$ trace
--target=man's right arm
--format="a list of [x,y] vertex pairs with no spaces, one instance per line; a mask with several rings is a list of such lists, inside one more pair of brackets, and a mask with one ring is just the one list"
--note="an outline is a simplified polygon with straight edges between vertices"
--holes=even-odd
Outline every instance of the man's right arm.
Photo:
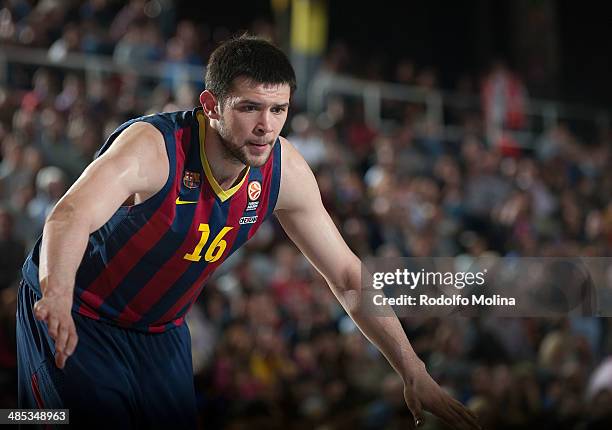
[[47,323],[50,336],[56,341],[56,366],[63,368],[65,361],[74,351],[78,339],[71,314],[75,277],[87,245],[89,235],[105,224],[121,205],[133,194],[152,195],[163,187],[168,177],[169,163],[162,134],[153,125],[137,121],[121,133],[106,152],[88,166],[84,172],[57,204],[45,222],[40,253],[39,277],[43,298],[34,305],[35,316]]

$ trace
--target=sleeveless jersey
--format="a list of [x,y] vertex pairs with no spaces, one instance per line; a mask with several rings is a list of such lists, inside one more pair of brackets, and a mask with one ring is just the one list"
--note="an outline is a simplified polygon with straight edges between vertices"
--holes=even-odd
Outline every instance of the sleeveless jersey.
[[[121,132],[136,121],[149,122],[163,134],[169,161],[169,176],[163,188],[153,196],[140,204],[120,207],[102,227],[90,235],[85,253],[76,275],[73,310],[87,317],[146,332],[162,332],[183,323],[186,314],[199,295],[207,279],[223,261],[250,238],[274,210],[280,186],[281,153],[280,138],[276,141],[268,161],[260,168],[249,167],[241,182],[228,190],[223,190],[213,176],[204,151],[206,119],[199,107],[193,111],[157,114],[134,119],[120,126],[108,139],[98,154],[105,152]],[[22,272],[25,281],[41,296],[38,269],[41,236],[26,260]]]

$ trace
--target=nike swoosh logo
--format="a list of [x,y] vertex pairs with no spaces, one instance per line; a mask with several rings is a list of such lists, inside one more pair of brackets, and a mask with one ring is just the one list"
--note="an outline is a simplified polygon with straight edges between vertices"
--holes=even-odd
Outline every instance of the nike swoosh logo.
[[196,204],[199,202],[195,201],[186,201],[180,200],[180,197],[177,197],[176,202],[177,205],[186,204]]

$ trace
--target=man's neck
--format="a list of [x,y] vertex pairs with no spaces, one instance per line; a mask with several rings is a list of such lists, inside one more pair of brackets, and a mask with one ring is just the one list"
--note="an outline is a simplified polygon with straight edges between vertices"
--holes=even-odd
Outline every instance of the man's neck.
[[243,173],[247,167],[235,159],[228,159],[226,152],[220,137],[216,129],[210,124],[210,120],[206,117],[206,132],[204,150],[212,173],[215,179],[221,188],[226,191],[234,186],[242,179]]

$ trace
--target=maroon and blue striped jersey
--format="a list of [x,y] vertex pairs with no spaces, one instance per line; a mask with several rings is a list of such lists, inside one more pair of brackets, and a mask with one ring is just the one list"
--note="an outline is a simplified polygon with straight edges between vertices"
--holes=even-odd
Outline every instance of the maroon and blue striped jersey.
[[[163,188],[153,196],[140,204],[120,207],[102,227],[90,235],[84,256],[76,274],[73,311],[91,318],[146,332],[161,332],[183,323],[186,314],[199,295],[207,279],[224,260],[249,239],[273,212],[280,188],[281,156],[280,138],[276,141],[269,159],[261,168],[249,167],[239,183],[228,190],[223,190],[213,176],[204,151],[206,127],[206,120],[200,108],[193,111],[157,114],[134,119],[120,126],[108,139],[98,153],[106,151],[121,132],[137,120],[153,124],[163,135],[169,160],[169,176]],[[40,295],[38,268],[41,236],[26,260],[22,271],[25,281]]]

